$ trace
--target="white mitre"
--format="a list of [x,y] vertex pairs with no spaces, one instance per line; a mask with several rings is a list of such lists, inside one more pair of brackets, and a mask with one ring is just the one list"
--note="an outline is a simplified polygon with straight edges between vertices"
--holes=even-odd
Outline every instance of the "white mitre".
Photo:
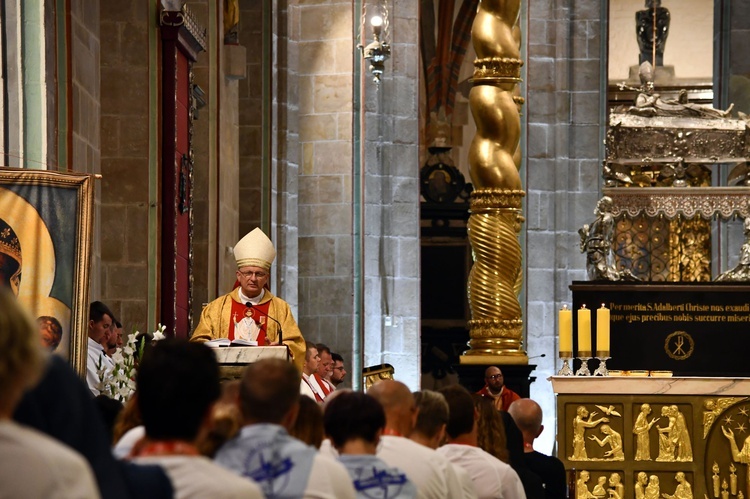
[[260,267],[269,270],[276,256],[276,251],[271,241],[260,228],[255,228],[241,239],[235,246],[233,251],[236,261],[238,269],[245,267]]

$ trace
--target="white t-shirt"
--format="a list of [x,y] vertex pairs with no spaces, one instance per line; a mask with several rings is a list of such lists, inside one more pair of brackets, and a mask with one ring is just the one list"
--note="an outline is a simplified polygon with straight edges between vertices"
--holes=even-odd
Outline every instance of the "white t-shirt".
[[454,444],[448,444],[441,447],[436,451],[456,465],[463,467],[468,473],[475,486],[480,499],[490,498],[503,499],[526,499],[525,493],[520,479],[515,471],[511,467],[480,448],[468,445]]
[[165,471],[173,486],[175,499],[206,499],[248,499],[264,497],[258,485],[247,478],[240,477],[216,464],[204,456],[169,455],[165,456],[147,456],[135,458],[131,461],[140,464],[155,464],[161,466]]
[[383,436],[378,447],[377,456],[390,466],[398,468],[404,471],[409,479],[417,486],[420,498],[448,498],[477,497],[471,495],[467,496],[463,486],[451,463],[436,451],[404,437],[396,436]]
[[11,420],[2,420],[0,426],[0,497],[22,497],[26,499],[42,499],[75,498],[80,499],[99,498],[100,494],[92,470],[84,458],[72,449],[35,430],[21,426]]

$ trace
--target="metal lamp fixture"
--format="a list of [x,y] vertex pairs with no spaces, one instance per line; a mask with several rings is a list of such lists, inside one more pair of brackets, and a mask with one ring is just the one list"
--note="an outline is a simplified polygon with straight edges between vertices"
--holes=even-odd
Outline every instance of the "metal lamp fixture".
[[389,59],[391,51],[390,46],[387,40],[381,40],[381,36],[387,38],[381,34],[388,29],[388,14],[386,8],[382,7],[383,16],[377,13],[370,18],[370,22],[373,32],[373,41],[365,46],[359,45],[364,59],[369,61],[370,65],[369,69],[373,76],[373,80],[376,84],[380,83],[384,68],[385,61]]

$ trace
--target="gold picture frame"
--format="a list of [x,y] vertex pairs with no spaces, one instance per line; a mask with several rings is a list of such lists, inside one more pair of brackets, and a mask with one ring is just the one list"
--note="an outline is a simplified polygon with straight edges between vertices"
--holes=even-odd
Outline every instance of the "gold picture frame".
[[55,317],[62,329],[59,344],[53,351],[66,359],[82,377],[86,373],[88,306],[92,240],[94,187],[93,175],[13,168],[0,168],[0,286],[9,285],[33,319]]

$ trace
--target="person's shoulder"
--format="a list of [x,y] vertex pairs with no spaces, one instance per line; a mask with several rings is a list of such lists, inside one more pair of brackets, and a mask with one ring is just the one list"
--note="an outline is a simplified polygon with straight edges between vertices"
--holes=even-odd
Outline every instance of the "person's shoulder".
[[90,467],[84,457],[71,448],[37,430],[14,423],[7,423],[0,426],[0,438],[3,442],[4,452],[13,452],[20,459],[29,459],[39,466],[45,466],[51,469],[59,469],[63,476],[77,476],[82,473],[91,473]]

